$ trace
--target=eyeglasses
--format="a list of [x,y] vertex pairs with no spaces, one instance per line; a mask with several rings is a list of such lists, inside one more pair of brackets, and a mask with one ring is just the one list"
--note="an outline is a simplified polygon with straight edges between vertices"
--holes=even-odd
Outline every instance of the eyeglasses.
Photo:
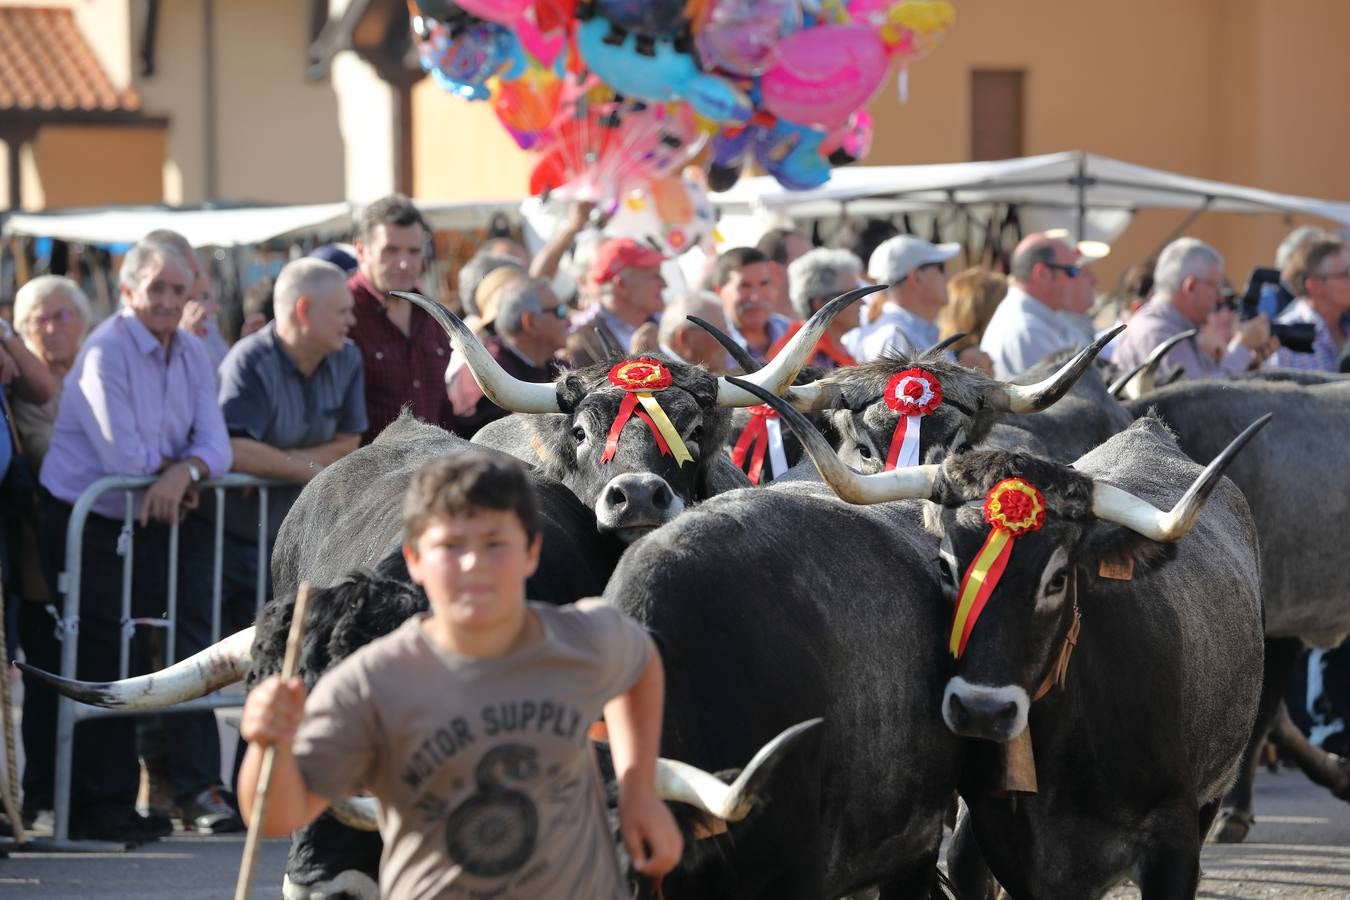
[[566,303],[561,303],[554,307],[541,310],[545,315],[551,314],[560,320],[565,320],[568,316],[570,312],[570,306]]
[[1238,305],[1236,299],[1232,297],[1223,297],[1217,301],[1214,307],[1215,312],[1222,310],[1229,311],[1236,311]]
[[30,322],[32,326],[39,327],[50,324],[63,324],[73,319],[76,314],[70,310],[59,310],[51,313],[37,315],[30,318]]
[[1050,262],[1046,262],[1042,264],[1053,270],[1063,271],[1069,279],[1073,279],[1077,277],[1082,269],[1077,265],[1068,265]]
[[1340,279],[1350,277],[1350,270],[1347,270],[1338,272],[1329,273],[1313,276],[1314,277],[1324,280]]

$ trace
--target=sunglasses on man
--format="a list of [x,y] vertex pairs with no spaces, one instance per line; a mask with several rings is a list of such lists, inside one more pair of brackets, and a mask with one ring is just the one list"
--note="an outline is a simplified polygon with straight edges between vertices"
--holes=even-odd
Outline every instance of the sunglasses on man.
[[1064,272],[1069,279],[1073,279],[1077,277],[1081,271],[1081,267],[1075,264],[1071,265],[1062,264],[1051,262],[1046,262],[1042,264],[1051,269]]
[[571,309],[567,303],[561,303],[554,307],[541,310],[545,315],[551,314],[559,320],[563,320],[567,319]]

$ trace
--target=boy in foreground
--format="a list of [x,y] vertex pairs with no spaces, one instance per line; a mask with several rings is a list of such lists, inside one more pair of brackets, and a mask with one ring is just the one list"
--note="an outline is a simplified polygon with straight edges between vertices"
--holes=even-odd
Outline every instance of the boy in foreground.
[[655,764],[659,743],[664,683],[659,656],[646,633],[616,610],[592,599],[567,608],[526,603],[525,582],[538,565],[541,541],[534,495],[519,464],[477,453],[430,462],[414,476],[405,500],[403,550],[410,575],[426,592],[432,609],[354,653],[321,677],[307,703],[302,680],[265,679],[247,696],[240,731],[250,745],[238,779],[244,816],[249,818],[265,747],[277,747],[263,830],[265,836],[283,836],[310,823],[334,801],[365,790],[379,799],[383,850],[379,880],[383,897],[499,896],[512,898],[561,897],[612,900],[626,896],[586,730],[604,709],[619,792],[621,836],[638,872],[659,878],[681,858],[682,838],[667,807],[655,795]]

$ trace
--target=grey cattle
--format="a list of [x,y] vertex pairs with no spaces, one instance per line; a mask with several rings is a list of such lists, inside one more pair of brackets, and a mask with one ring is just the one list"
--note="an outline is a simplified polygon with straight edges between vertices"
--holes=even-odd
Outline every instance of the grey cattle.
[[[1185,382],[1173,385],[1126,405],[1135,414],[1152,409],[1175,430],[1180,447],[1199,462],[1207,462],[1221,449],[1222,434],[1266,411],[1275,414],[1276,427],[1236,461],[1229,475],[1247,496],[1260,538],[1266,642],[1264,688],[1260,713],[1241,778],[1225,805],[1218,839],[1240,842],[1252,823],[1252,781],[1256,765],[1255,754],[1276,715],[1288,679],[1303,643],[1326,648],[1338,645],[1350,632],[1350,595],[1339,562],[1344,555],[1343,529],[1350,512],[1350,468],[1343,464],[1343,435],[1350,434],[1350,380],[1314,373],[1311,378],[1271,373],[1242,380]],[[1350,800],[1350,773],[1340,761],[1306,745],[1295,756],[1312,779],[1332,787],[1337,795]],[[1328,777],[1339,768],[1340,778]]]
[[[936,502],[925,511],[929,528],[943,540],[937,567],[953,615],[947,645],[956,662],[939,707],[951,731],[975,739],[960,781],[971,814],[953,844],[950,869],[965,896],[983,896],[981,851],[994,875],[1013,897],[1098,896],[1132,874],[1146,899],[1193,896],[1198,882],[1200,844],[1236,771],[1254,721],[1261,683],[1260,571],[1254,523],[1241,492],[1221,478],[1224,467],[1269,417],[1249,427],[1201,474],[1156,420],[1142,420],[1069,467],[1023,453],[981,450],[948,455],[943,464],[862,477],[841,464],[824,440],[778,398],[766,398],[798,433],[827,481],[854,503],[927,496]],[[1030,744],[1035,783],[1014,786],[1034,793],[1011,803],[994,792],[1004,781],[996,743]],[[991,523],[1010,521],[1025,529],[1007,544],[1006,568],[972,578],[973,564],[995,545]],[[970,603],[982,580],[993,590]]]

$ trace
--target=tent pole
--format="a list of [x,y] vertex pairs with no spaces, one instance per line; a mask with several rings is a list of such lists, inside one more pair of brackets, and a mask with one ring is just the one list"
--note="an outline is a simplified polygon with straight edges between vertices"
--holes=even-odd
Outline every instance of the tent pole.
[[1077,175],[1076,179],[1077,197],[1077,220],[1075,234],[1075,242],[1085,240],[1086,198],[1086,190],[1087,186],[1085,154],[1080,150],[1077,154]]

